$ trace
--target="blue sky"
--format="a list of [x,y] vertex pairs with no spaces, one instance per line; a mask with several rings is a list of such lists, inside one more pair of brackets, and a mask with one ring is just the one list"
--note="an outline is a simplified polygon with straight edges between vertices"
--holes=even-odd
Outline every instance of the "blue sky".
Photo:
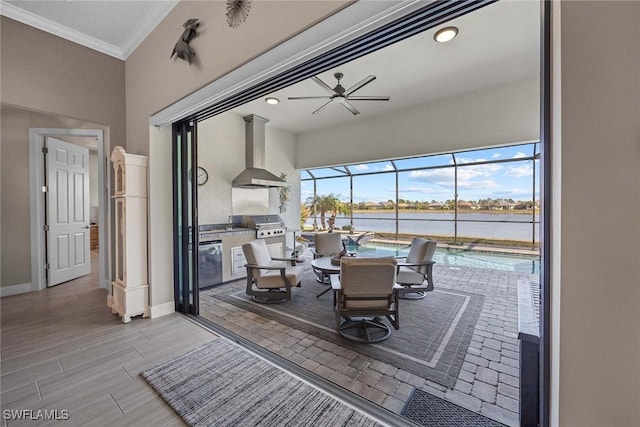
[[[531,200],[533,191],[532,182],[534,167],[532,160],[522,160],[513,162],[463,166],[470,163],[495,160],[514,159],[529,157],[533,154],[534,144],[521,145],[456,153],[455,157],[458,164],[458,192],[460,200],[475,200],[486,198],[501,198],[519,200]],[[454,167],[399,172],[399,198],[409,200],[443,201],[454,198]],[[386,174],[354,176],[354,202],[395,200],[395,174]],[[349,177],[333,179],[317,179],[317,189],[319,195],[334,193],[343,201],[349,201]],[[441,165],[453,165],[453,159],[450,154],[399,160],[395,162],[399,169]],[[365,164],[348,166],[353,173],[393,170],[393,166],[388,162],[377,162]],[[302,201],[313,195],[313,181],[302,181],[301,186]],[[316,176],[341,175],[337,172],[326,168],[312,171]],[[539,162],[535,166],[537,183],[539,179]],[[539,197],[539,190],[536,184],[536,199]],[[309,176],[303,172],[302,178]]]

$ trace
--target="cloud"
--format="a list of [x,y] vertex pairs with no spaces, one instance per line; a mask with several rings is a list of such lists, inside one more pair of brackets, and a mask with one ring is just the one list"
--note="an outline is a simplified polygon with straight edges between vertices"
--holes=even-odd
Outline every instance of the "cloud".
[[502,157],[502,154],[500,153],[494,153],[492,156],[493,159],[496,159]]
[[521,158],[530,157],[526,154],[521,152],[517,152],[513,157],[514,158]]
[[384,170],[387,171],[393,171],[395,170],[393,166],[389,164],[387,164],[386,166],[385,164]]
[[353,170],[354,169],[357,171],[365,171],[369,170],[369,166],[366,164],[361,164],[353,166]]
[[[488,164],[484,165],[463,166],[458,168],[458,183],[469,181],[478,178],[489,178],[493,177],[495,173],[503,169],[503,166],[496,164]],[[449,181],[453,183],[455,176],[454,168],[440,168],[442,169],[437,169],[417,171],[410,172],[409,177],[410,180],[423,182],[434,183],[442,182],[444,180]]]
[[492,180],[472,181],[462,181],[458,180],[458,189],[480,189],[495,188],[500,187],[498,183]]
[[[402,187],[399,191],[399,197],[403,199],[407,199],[411,200],[415,199],[422,200],[434,200],[432,199],[444,200],[453,198],[453,187],[427,186],[423,187]],[[420,197],[421,194],[427,197]]]
[[431,187],[402,187],[398,190],[400,194],[405,193],[422,193],[427,194],[431,192]]
[[459,166],[461,164],[466,164],[478,162],[484,162],[488,160],[484,158],[476,158],[462,157],[456,156],[456,160]]
[[505,177],[512,177],[516,178],[529,177],[533,175],[533,167],[529,163],[517,166],[512,166],[508,167],[504,174]]
[[508,194],[519,195],[529,195],[530,197],[531,191],[527,189],[518,189],[512,188],[504,191],[510,193]]
[[[472,189],[480,189],[499,188],[500,186],[493,178],[494,174],[503,168],[501,165],[489,164],[483,165],[467,166],[458,168],[458,188],[467,190]],[[427,183],[436,185],[440,187],[453,189],[455,184],[455,173],[454,168],[437,169],[422,171],[414,171],[409,174],[409,180]]]

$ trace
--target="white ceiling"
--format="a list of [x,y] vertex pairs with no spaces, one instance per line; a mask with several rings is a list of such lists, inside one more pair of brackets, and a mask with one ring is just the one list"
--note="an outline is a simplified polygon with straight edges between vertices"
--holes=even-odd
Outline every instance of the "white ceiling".
[[179,0],[146,0],[142,1],[132,0],[73,1],[49,0],[44,1],[2,0],[0,4],[0,13],[8,17],[120,59],[126,59],[135,49],[174,7]]
[[303,133],[368,119],[397,110],[484,88],[539,76],[539,1],[503,0],[449,22],[445,26],[454,25],[459,28],[459,35],[450,42],[442,44],[433,41],[433,35],[438,28],[427,31],[353,61],[317,75],[332,88],[337,83],[333,75],[337,70],[345,75],[341,84],[347,89],[369,75],[376,75],[376,80],[357,91],[354,95],[389,95],[391,101],[352,101],[361,114],[354,116],[339,104],[330,105],[315,115],[311,113],[327,101],[323,100],[287,100],[288,96],[321,96],[327,94],[319,85],[309,79],[268,95],[280,99],[279,105],[269,105],[261,98],[231,110],[239,115],[256,114],[269,119],[268,126]]
[[[287,101],[288,96],[319,96],[327,93],[310,79],[271,94],[281,100],[277,106],[267,105],[262,98],[248,103],[231,111],[240,115],[257,114],[270,120],[269,125],[296,133],[303,133],[366,119],[405,108],[508,82],[535,77],[539,72],[539,0],[502,0],[447,23],[459,27],[459,35],[449,43],[440,44],[433,41],[433,29],[322,73],[318,76],[332,88],[337,83],[333,75],[337,70],[344,74],[342,84],[346,89],[370,75],[378,77],[353,95],[389,95],[391,101],[353,101],[362,114],[354,116],[340,105],[330,105],[315,116],[310,113],[326,102],[323,100]],[[58,0],[32,1],[0,0],[0,12],[9,17],[119,58],[125,59],[176,5],[178,0],[159,0],[129,1],[112,0],[62,1]]]

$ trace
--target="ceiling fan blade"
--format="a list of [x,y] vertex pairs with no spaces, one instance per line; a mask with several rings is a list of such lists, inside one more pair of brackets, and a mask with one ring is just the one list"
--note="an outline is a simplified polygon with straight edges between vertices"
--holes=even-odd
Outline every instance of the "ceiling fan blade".
[[332,88],[316,76],[314,76],[310,78],[330,94],[333,95],[336,93],[333,88]]
[[344,99],[340,101],[341,104],[354,115],[357,115],[361,113],[350,103],[345,99]]
[[291,100],[296,100],[315,99],[331,99],[331,97],[329,96],[303,96],[301,97],[289,97],[286,99]]
[[353,101],[364,101],[368,100],[375,101],[389,101],[391,97],[387,96],[350,96],[349,95],[348,100]]
[[345,92],[345,96],[347,96],[356,91],[375,80],[377,78],[375,77],[376,76],[370,75],[355,85],[350,88]]
[[319,108],[312,112],[312,114],[316,114],[322,110],[330,104],[333,102],[330,99],[328,102],[324,104],[320,107]]

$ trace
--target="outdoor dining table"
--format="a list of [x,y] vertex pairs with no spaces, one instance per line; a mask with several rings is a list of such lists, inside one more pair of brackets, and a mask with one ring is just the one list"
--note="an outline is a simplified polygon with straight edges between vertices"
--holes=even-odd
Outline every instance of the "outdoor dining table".
[[[312,260],[311,264],[314,269],[319,271],[330,276],[333,275],[339,275],[341,268],[340,264],[333,264],[331,261],[331,257],[321,257]],[[315,296],[318,298],[331,290],[333,288],[329,287]]]

